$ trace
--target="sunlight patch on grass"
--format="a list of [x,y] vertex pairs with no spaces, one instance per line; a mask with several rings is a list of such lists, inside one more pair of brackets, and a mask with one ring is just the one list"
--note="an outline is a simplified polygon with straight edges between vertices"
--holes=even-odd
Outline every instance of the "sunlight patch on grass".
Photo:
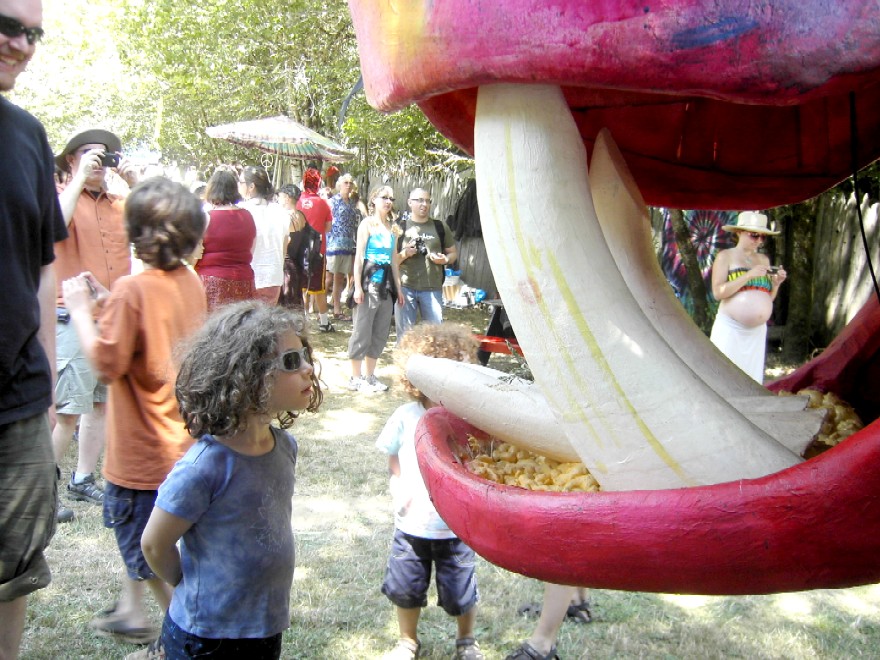
[[798,619],[802,619],[811,616],[814,611],[814,605],[810,598],[800,593],[786,593],[775,596],[774,601],[777,608],[785,615],[791,618]]
[[708,596],[673,594],[664,594],[660,597],[665,601],[675,605],[685,610],[693,610],[705,607],[717,599]]

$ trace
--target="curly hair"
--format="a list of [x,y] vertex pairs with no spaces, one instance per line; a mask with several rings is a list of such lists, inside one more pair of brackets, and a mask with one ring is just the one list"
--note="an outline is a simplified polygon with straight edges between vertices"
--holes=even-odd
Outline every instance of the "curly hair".
[[236,204],[242,199],[238,189],[238,184],[239,180],[236,174],[231,171],[227,168],[222,167],[217,169],[207,182],[205,193],[205,200],[209,203],[215,205],[229,205]]
[[[188,432],[192,437],[199,438],[204,434],[227,435],[245,430],[249,419],[255,415],[272,415],[268,407],[273,388],[279,338],[282,333],[293,330],[311,356],[311,347],[305,329],[305,322],[301,314],[279,306],[269,306],[257,300],[226,305],[209,317],[205,325],[187,344],[175,386],[180,412]],[[319,383],[320,365],[311,357],[314,369],[311,377],[312,393],[307,411],[316,412],[324,398]],[[284,411],[276,415],[280,428],[290,428],[299,411]]]
[[135,187],[126,200],[124,218],[129,240],[133,244],[135,256],[151,266],[167,271],[179,268],[195,249],[205,230],[206,216],[200,200],[180,184],[163,177],[153,177],[142,182]]
[[426,397],[406,378],[406,364],[411,356],[417,354],[429,357],[445,358],[468,363],[476,362],[479,343],[470,329],[463,325],[450,323],[436,324],[420,323],[406,333],[394,353],[395,362],[400,370],[400,380],[407,394],[414,399],[424,402]]

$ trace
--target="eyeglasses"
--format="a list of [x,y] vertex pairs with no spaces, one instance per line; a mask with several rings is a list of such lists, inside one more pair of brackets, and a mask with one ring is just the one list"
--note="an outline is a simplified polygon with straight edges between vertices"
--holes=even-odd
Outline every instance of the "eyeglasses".
[[44,35],[44,29],[37,27],[27,28],[17,19],[0,14],[0,33],[10,38],[14,38],[20,35],[24,34],[29,45],[32,45],[41,40]]
[[432,203],[432,199],[420,198],[414,198],[409,200],[409,201],[414,203],[417,204],[424,204],[428,205]]
[[393,202],[395,201],[395,198],[390,196],[380,196],[379,199],[381,199]]
[[766,239],[766,235],[760,233],[752,232],[747,232],[748,235],[754,240],[762,240]]
[[310,349],[307,346],[300,349],[293,349],[285,352],[280,355],[276,363],[277,368],[286,372],[295,372],[307,365],[312,366],[312,358]]

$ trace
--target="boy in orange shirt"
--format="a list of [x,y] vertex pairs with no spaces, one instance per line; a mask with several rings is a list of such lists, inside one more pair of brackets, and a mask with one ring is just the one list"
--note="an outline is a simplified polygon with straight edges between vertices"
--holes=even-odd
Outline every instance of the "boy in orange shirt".
[[[159,632],[149,625],[143,603],[146,583],[164,610],[170,605],[171,589],[151,571],[141,551],[140,540],[161,483],[192,442],[180,418],[174,388],[176,369],[171,356],[177,344],[201,327],[206,313],[205,294],[198,276],[186,267],[186,260],[196,247],[204,231],[206,219],[200,201],[180,184],[158,177],[142,182],[128,197],[125,209],[125,225],[136,256],[144,262],[144,272],[117,280],[109,292],[88,271],[63,282],[64,298],[83,347],[98,376],[110,385],[106,419],[107,441],[103,473],[106,483],[104,506],[104,525],[113,529],[127,572],[119,601],[93,618],[89,626],[100,634],[112,635],[134,644],[148,644]],[[95,306],[102,307],[96,324],[92,321]]]

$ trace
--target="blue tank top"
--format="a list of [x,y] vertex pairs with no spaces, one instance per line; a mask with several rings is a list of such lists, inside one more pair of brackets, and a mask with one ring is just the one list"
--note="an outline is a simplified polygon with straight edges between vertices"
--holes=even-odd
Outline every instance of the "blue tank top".
[[[370,233],[367,243],[365,253],[365,259],[379,265],[386,265],[391,263],[392,248],[394,243],[394,238],[391,232],[387,230],[381,229],[376,233]],[[371,282],[380,283],[383,281],[384,270],[378,270],[371,278]]]

